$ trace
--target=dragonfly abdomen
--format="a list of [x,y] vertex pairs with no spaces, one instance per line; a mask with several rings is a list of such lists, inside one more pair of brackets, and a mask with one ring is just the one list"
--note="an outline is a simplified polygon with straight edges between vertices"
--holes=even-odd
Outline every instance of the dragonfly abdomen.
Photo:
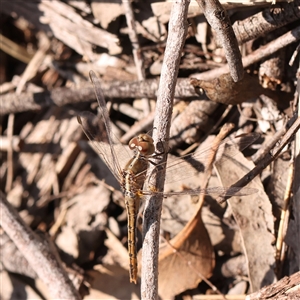
[[128,242],[129,262],[129,266],[130,282],[134,282],[135,284],[137,281],[137,259],[136,238],[136,231],[137,215],[139,207],[139,204],[140,200],[138,195],[134,196],[136,197],[129,197],[125,196],[125,204],[127,212],[128,222]]
[[125,168],[122,172],[122,179],[123,177],[122,187],[125,197],[125,204],[127,213],[128,221],[128,242],[130,281],[136,283],[137,281],[137,260],[136,237],[136,227],[138,211],[139,211],[140,197],[139,192],[143,186],[145,178],[145,175],[139,176],[139,172],[140,173],[147,169],[148,163],[145,157],[137,154],[128,162]]

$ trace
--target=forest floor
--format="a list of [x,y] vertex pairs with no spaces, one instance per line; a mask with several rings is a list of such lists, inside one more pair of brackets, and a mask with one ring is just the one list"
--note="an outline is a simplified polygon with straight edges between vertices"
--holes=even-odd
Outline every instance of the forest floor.
[[[1,15],[1,134],[0,139],[1,167],[1,245],[1,299],[53,299],[55,295],[69,295],[73,299],[149,299],[158,295],[161,299],[299,299],[300,287],[300,133],[299,76],[300,0],[289,2],[265,2],[221,3],[227,11],[228,19],[219,5],[203,12],[195,1],[176,20],[176,9],[181,9],[179,2],[135,1],[89,1],[3,1]],[[153,154],[141,158],[154,170],[136,171],[133,180],[143,180],[145,184],[135,191],[141,201],[134,201],[138,220],[128,225],[127,209],[121,187],[125,178],[122,171],[134,153],[141,153],[141,148],[131,151],[132,138],[146,132],[154,138]],[[127,248],[135,255],[134,244],[137,248],[137,279],[134,273],[129,278],[129,257]],[[151,185],[155,177],[162,180],[164,195]],[[162,196],[164,201],[155,203],[149,196]],[[65,281],[65,287],[57,285]]]

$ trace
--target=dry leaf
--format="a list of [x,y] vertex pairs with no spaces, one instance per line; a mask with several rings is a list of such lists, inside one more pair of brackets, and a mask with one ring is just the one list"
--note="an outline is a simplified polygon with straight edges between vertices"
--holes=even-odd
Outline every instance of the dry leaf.
[[139,286],[130,283],[128,279],[128,271],[117,265],[111,266],[105,266],[99,265],[94,267],[94,270],[87,272],[92,278],[91,288],[90,290],[90,294],[83,299],[89,300],[100,299],[106,299],[104,300],[113,299],[140,299],[139,293]]
[[164,299],[168,299],[188,289],[195,288],[199,283],[203,277],[207,278],[211,275],[215,263],[213,247],[212,246],[208,234],[201,217],[201,206],[196,214],[177,236],[172,239],[169,243],[165,243],[160,249],[159,260],[159,295]]
[[91,8],[94,16],[100,23],[102,27],[102,28],[107,29],[109,25],[112,21],[114,21],[119,17],[124,14],[124,9],[122,4],[121,1],[114,1],[108,0],[110,1],[104,1],[104,0],[100,2],[96,1],[92,1],[91,4]]
[[[247,187],[259,189],[257,193],[248,196],[238,197],[232,197],[229,201],[230,206],[235,219],[238,224],[243,243],[244,252],[247,258],[248,266],[248,273],[252,291],[255,291],[266,285],[273,283],[275,279],[274,267],[275,261],[275,248],[272,244],[274,241],[274,223],[271,204],[265,192],[260,180],[257,176]],[[241,153],[232,158],[226,157],[226,147],[224,154],[227,160],[222,160],[216,164],[217,171],[224,186],[229,186],[243,176],[254,167],[254,164],[246,159]]]
[[107,238],[105,241],[105,246],[109,249],[103,258],[100,265],[96,266],[93,271],[87,273],[92,277],[90,295],[83,299],[139,299],[140,288],[139,285],[134,285],[129,282],[128,277],[129,263],[127,250],[119,240],[109,229],[106,229]]
[[229,73],[222,75],[219,77],[209,81],[200,80],[192,78],[190,82],[196,88],[202,88],[205,92],[209,99],[215,102],[221,103],[229,105],[229,104],[236,105],[257,97],[266,91],[260,85],[257,78],[251,76],[246,73],[242,81],[234,82]]
[[100,238],[103,234],[103,228],[107,222],[107,216],[104,212],[110,200],[110,193],[102,184],[97,186],[91,186],[87,188],[85,192],[77,195],[72,199],[74,205],[68,208],[65,218],[65,224],[62,226],[61,231],[57,237],[56,242],[60,249],[62,249],[67,253],[77,259],[79,263],[90,261],[90,253],[99,247],[99,242]]

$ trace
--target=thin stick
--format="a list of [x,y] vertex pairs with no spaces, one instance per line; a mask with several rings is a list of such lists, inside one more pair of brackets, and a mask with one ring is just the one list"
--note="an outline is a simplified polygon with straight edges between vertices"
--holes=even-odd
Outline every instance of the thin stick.
[[293,183],[294,173],[294,166],[292,162],[291,162],[289,167],[287,183],[286,184],[286,189],[284,195],[283,203],[283,207],[281,211],[280,224],[279,222],[278,234],[276,244],[276,254],[277,274],[278,278],[282,278],[281,277],[282,266],[284,261],[285,256],[285,252],[283,248],[284,244],[284,240],[286,236],[286,235],[289,213],[288,209],[290,201],[290,197]]
[[217,130],[220,125],[224,120],[227,116],[232,108],[232,105],[228,105],[226,109],[223,113],[221,117],[220,117],[211,129],[207,132],[206,132],[205,136],[200,139],[202,140],[196,143],[195,143],[186,149],[184,151],[180,152],[181,157],[182,156],[186,155],[190,153],[198,147],[201,143],[204,140],[212,133]]
[[266,141],[267,142],[263,144],[255,154],[251,156],[252,161],[256,164],[259,161],[265,156],[269,153],[276,144],[281,137],[285,134],[287,130],[286,125],[287,122],[285,120],[284,124],[280,130],[275,132],[275,133],[270,140]]
[[[285,146],[290,140],[293,135],[299,130],[300,126],[300,118],[299,116],[283,137],[281,141],[278,146],[276,146],[272,152],[272,154],[268,153],[258,164],[258,165],[249,172],[243,177],[231,186],[232,187],[239,187],[241,188],[245,186],[259,174],[260,174],[263,169],[265,168],[273,161],[278,157],[282,150]],[[229,197],[225,195],[224,196],[220,196],[217,200],[218,203],[223,203],[231,197]]]
[[14,114],[9,114],[8,120],[7,131],[7,138],[9,142],[7,150],[7,174],[6,181],[5,190],[7,193],[11,190],[13,181],[13,171],[14,167],[13,156],[13,132],[15,116]]
[[[294,196],[293,199],[293,210],[295,213],[295,228],[298,230],[296,231],[295,244],[299,246],[297,247],[299,248],[295,249],[296,256],[295,260],[298,265],[298,270],[300,270],[300,253],[299,249],[300,241],[300,130],[296,133],[295,140],[295,163],[294,161],[295,166],[294,168],[295,170],[293,188],[293,192]],[[296,102],[294,103],[298,105],[298,118],[300,118],[300,95],[299,91],[300,81],[298,77],[298,101],[294,101]]]
[[236,38],[228,16],[225,10],[222,6],[218,0],[196,0],[198,4],[202,10],[208,22],[215,31],[219,40],[220,40],[224,50],[231,76],[234,82],[240,81],[243,77],[244,72],[241,58],[241,54],[239,50],[238,43]]
[[[157,150],[162,152],[162,150],[167,149],[170,129],[170,123],[173,106],[173,101],[177,76],[182,52],[187,33],[187,16],[189,1],[174,1],[172,7],[169,25],[169,33],[167,41],[164,60],[162,68],[157,101],[156,113],[154,121],[154,126],[153,137],[156,145],[162,146],[165,148]],[[156,195],[147,200],[145,205],[143,231],[144,238],[142,260],[142,267],[141,298],[147,300],[158,299],[158,254],[159,244],[160,222],[162,203],[162,195]],[[159,191],[163,191],[165,176],[165,172],[161,172],[159,176],[153,176],[149,183],[151,189]],[[157,164],[165,162],[167,158],[167,152],[163,155],[154,159]],[[154,170],[151,165],[149,169],[149,175]]]
[[[50,46],[50,43],[48,39],[45,34],[40,34],[40,46],[39,44],[40,49],[36,52],[27,66],[21,77],[21,79],[18,85],[16,90],[16,94],[20,95],[25,85],[29,78],[31,78],[36,75],[36,73],[42,62]],[[8,159],[7,160],[8,166],[7,173],[7,177],[5,189],[6,192],[9,192],[11,188],[13,180],[13,171],[14,167],[13,162],[13,147],[12,143],[14,123],[15,117],[13,114],[9,114],[8,123],[7,137],[10,142],[9,147],[7,151],[7,155]]]
[[[123,6],[125,10],[125,15],[127,23],[129,30],[129,38],[131,42],[133,50],[132,49],[134,61],[136,66],[138,80],[142,81],[146,79],[145,71],[144,67],[143,56],[139,43],[136,28],[134,15],[131,3],[131,1],[126,0],[122,0]],[[144,105],[144,112],[146,116],[150,111],[150,103],[148,99],[147,98],[143,98],[142,100]]]
[[[275,40],[261,47],[247,56],[242,59],[244,69],[245,68],[269,56],[279,50],[300,39],[300,25],[292,30],[281,36]],[[227,64],[223,67],[202,73],[200,75],[194,76],[198,79],[202,79],[209,80],[218,77],[223,74],[228,73],[229,70]]]

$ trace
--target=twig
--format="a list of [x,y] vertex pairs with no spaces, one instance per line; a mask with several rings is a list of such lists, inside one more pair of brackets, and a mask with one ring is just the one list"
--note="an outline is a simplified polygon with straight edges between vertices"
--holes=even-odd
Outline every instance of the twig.
[[[116,35],[110,33],[95,26],[90,22],[84,20],[82,16],[76,12],[76,10],[62,1],[44,1],[30,1],[26,2],[14,1],[8,1],[1,7],[4,14],[10,15],[14,14],[24,18],[31,24],[35,26],[36,30],[40,30],[53,35],[78,53],[83,55],[87,54],[93,62],[97,56],[93,51],[93,44],[107,49],[112,54],[119,54],[122,50],[118,44],[120,42]],[[80,43],[76,42],[80,38]],[[81,48],[83,44],[85,48]]]
[[225,111],[224,111],[222,115],[208,132],[206,132],[204,137],[202,137],[200,141],[193,144],[189,147],[180,153],[181,156],[187,155],[197,148],[201,143],[204,140],[211,134],[217,130],[220,125],[224,120],[232,109],[232,105],[228,105]]
[[[274,5],[274,0],[248,1],[240,0],[236,1],[220,0],[221,5],[227,10],[231,9],[236,10],[242,10],[246,8],[251,9],[256,8],[254,9],[259,9],[262,7],[269,6]],[[153,2],[151,5],[154,15],[160,19],[164,23],[168,22],[169,17],[171,9],[171,0],[166,2]],[[198,5],[197,6],[196,0],[192,0],[189,8],[188,17],[191,18],[197,16],[202,15],[202,11]],[[282,2],[286,2],[286,0],[276,0],[276,3]]]
[[31,267],[27,260],[19,250],[12,240],[8,237],[8,235],[3,232],[2,231],[0,240],[1,242],[1,263],[2,263],[5,270],[10,272],[24,275],[33,279],[37,279],[38,277],[36,273]]
[[[137,34],[134,15],[132,8],[131,2],[127,0],[122,0],[123,6],[125,10],[125,14],[129,31],[129,37],[133,48],[132,53],[133,51],[133,56],[136,67],[138,80],[142,81],[146,79],[145,72],[143,58],[143,54],[140,47]],[[143,98],[142,100],[144,104],[144,112],[146,116],[150,111],[150,104],[147,98]]]
[[9,114],[7,128],[7,137],[9,144],[8,142],[7,155],[7,174],[6,181],[5,190],[7,193],[11,190],[13,181],[13,165],[14,167],[13,160],[13,132],[15,116],[14,114]]
[[228,16],[225,10],[222,6],[218,0],[196,0],[198,4],[202,10],[208,22],[215,31],[218,38],[220,40],[225,52],[225,54],[232,79],[236,82],[240,81],[243,77],[243,66],[237,40],[236,38]]
[[53,253],[49,251],[48,245],[37,236],[20,217],[15,210],[7,200],[4,194],[0,190],[0,207],[1,215],[0,222],[1,226],[30,264],[33,270],[37,273],[39,277],[46,285],[53,296],[53,298],[62,299],[81,299],[77,291],[70,280],[67,274]]
[[271,151],[272,149],[280,139],[286,132],[287,130],[287,125],[286,127],[287,122],[285,121],[281,129],[275,132],[275,133],[266,143],[262,144],[258,151],[253,155],[251,157],[252,160],[255,164]]
[[[293,195],[294,193],[293,202],[293,210],[295,213],[295,227],[297,230],[295,240],[296,240],[295,245],[298,245],[298,249],[294,249],[295,253],[295,262],[297,265],[297,269],[300,270],[300,253],[299,249],[300,241],[300,183],[300,130],[297,131],[295,138],[295,163],[294,161],[295,166],[294,168],[295,170],[293,188]],[[298,113],[298,118],[300,118],[300,95],[299,91],[300,81],[298,77],[298,94],[297,92],[298,101],[294,102],[297,103],[298,108],[297,115]]]
[[298,55],[300,51],[300,45],[299,43],[295,50],[293,54],[290,59],[289,64],[289,66],[293,66],[294,63],[296,58]]
[[[85,84],[74,88],[68,88],[62,87],[53,89],[51,92],[32,93],[28,92],[17,95],[15,92],[0,96],[0,100],[1,106],[0,115],[22,112],[32,110],[40,110],[43,108],[53,105],[61,106],[69,104],[74,104],[78,103],[95,101],[94,89],[90,83]],[[154,99],[157,97],[158,79],[149,79],[144,81],[124,82],[125,81],[101,82],[101,85],[105,98],[123,99],[126,98],[150,98]],[[199,99],[199,95],[191,84],[189,79],[178,79],[174,95],[176,98],[187,99]],[[201,99],[207,99],[204,95]]]
[[0,33],[0,38],[1,42],[0,44],[0,48],[3,52],[7,53],[11,56],[21,61],[26,64],[31,60],[32,56],[32,55],[28,53],[26,48],[19,45],[6,37]]
[[[292,162],[292,160],[289,167],[287,182],[286,185],[286,189],[284,194],[283,205],[281,212],[280,220],[276,244],[276,267],[277,271],[276,271],[278,278],[281,278],[281,273],[283,264],[285,257],[285,252],[283,248],[284,244],[284,240],[286,236],[288,220],[289,218],[289,212],[288,208],[289,206],[292,187],[294,176],[294,166]],[[293,155],[292,158],[293,160]]]
[[[40,34],[40,45],[39,49],[32,58],[22,75],[17,87],[16,92],[17,96],[20,94],[29,78],[35,76],[37,71],[41,64],[44,59],[45,55],[48,50],[50,46],[50,42],[45,34]],[[10,141],[8,150],[7,151],[8,161],[7,159],[8,164],[7,171],[7,177],[5,189],[6,192],[10,191],[12,185],[13,177],[13,144],[12,146],[13,140],[13,136],[14,120],[15,118],[13,114],[10,114],[8,121],[8,131],[7,136],[9,141]]]
[[295,300],[299,298],[300,275],[300,271],[290,276],[287,276],[281,279],[281,280],[263,288],[256,292],[246,296],[245,300],[257,300],[257,299],[261,300],[276,299],[280,300],[287,299],[291,300],[295,299]]
[[[243,20],[235,22],[232,26],[239,44],[242,44],[253,39],[263,36],[265,36],[270,32],[289,23],[299,20],[300,16],[300,0],[293,0],[295,1],[279,3],[264,10]],[[253,26],[253,24],[259,24],[259,26]]]
[[6,152],[4,151],[9,151],[9,147],[12,147],[13,151],[18,152],[20,151],[23,144],[23,140],[18,136],[14,135],[11,140],[6,136],[0,136],[0,151]]
[[50,41],[46,35],[47,34],[41,33],[38,35],[39,39],[39,48],[34,55],[31,60],[26,67],[26,68],[21,77],[17,87],[16,92],[17,94],[21,94],[22,91],[26,83],[36,75],[40,67],[46,56],[46,54],[50,47]]
[[[181,253],[184,244],[189,236],[193,236],[192,232],[198,231],[201,224],[203,224],[201,213],[202,206],[204,202],[205,194],[201,193],[198,201],[196,211],[194,215],[184,227],[178,235],[171,240],[168,244],[172,249],[176,251],[176,254],[180,256],[184,260],[188,263]],[[207,188],[208,183],[211,176],[214,161],[219,147],[221,142],[232,129],[235,126],[231,123],[226,123],[221,129],[219,133],[212,142],[209,153],[206,158],[205,174],[201,186],[203,189]],[[226,299],[218,289],[206,278],[209,274],[203,274],[190,265],[190,266],[194,272],[195,270],[197,275],[210,286],[213,290],[222,295],[222,299]],[[197,243],[201,243],[200,239]],[[210,273],[213,267],[211,266]],[[212,247],[211,249],[212,253],[213,251]],[[207,260],[211,259],[207,257]]]
[[[173,106],[173,101],[181,56],[181,54],[187,34],[187,16],[189,1],[174,1],[172,7],[169,25],[169,33],[166,46],[165,55],[162,67],[157,102],[156,113],[154,121],[154,125],[153,138],[156,145],[162,145],[165,149],[157,149],[160,151],[167,149],[169,136],[170,124]],[[143,244],[142,267],[141,298],[147,300],[158,299],[158,256],[161,212],[162,206],[162,196],[156,195],[147,200],[145,205],[143,231],[144,240]],[[150,180],[149,184],[152,189],[159,191],[163,191],[165,178],[165,172],[161,172],[159,176],[153,176]],[[166,152],[159,158],[158,156],[155,160],[156,163],[164,163],[168,157]],[[149,175],[154,170],[150,165]]]
[[[299,40],[300,38],[300,25],[275,40],[259,48],[258,50],[254,51],[250,54],[242,59],[244,69],[245,68],[265,58],[286,46]],[[201,79],[209,80],[218,77],[223,74],[228,72],[228,66],[226,66],[199,74],[198,76],[194,75],[196,78]]]
[[[245,186],[265,168],[273,161],[278,157],[282,150],[285,146],[290,140],[295,133],[299,130],[300,126],[300,118],[299,116],[283,137],[280,143],[276,146],[272,152],[272,154],[268,153],[258,164],[258,165],[249,172],[243,177],[235,183],[230,187],[239,187],[241,188]],[[218,203],[224,203],[227,199],[228,201],[229,197],[225,195],[224,196],[220,196],[217,200]]]

